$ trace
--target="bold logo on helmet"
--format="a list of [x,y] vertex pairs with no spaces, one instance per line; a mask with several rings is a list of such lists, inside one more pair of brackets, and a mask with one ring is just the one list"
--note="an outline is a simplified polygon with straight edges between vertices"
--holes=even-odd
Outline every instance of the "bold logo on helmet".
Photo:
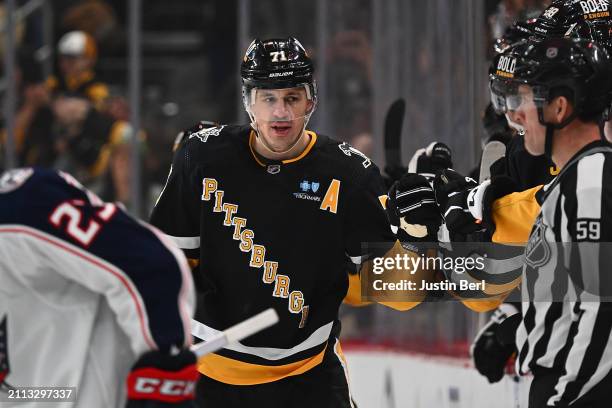
[[497,66],[496,75],[509,78],[513,78],[516,66],[516,58],[511,57],[507,56],[501,56],[498,62]]
[[554,16],[559,12],[559,8],[555,7],[549,7],[542,15],[543,17],[547,19],[551,19]]
[[556,47],[549,47],[546,51],[546,57],[550,59],[553,59],[557,57],[558,53],[558,48]]
[[583,17],[588,20],[597,18],[608,17],[610,16],[609,9],[608,0],[587,0],[585,1],[580,1],[580,5],[582,9],[583,13]]

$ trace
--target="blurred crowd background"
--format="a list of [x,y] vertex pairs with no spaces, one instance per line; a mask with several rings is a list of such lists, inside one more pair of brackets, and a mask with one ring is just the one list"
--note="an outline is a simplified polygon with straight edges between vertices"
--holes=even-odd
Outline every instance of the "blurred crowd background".
[[[130,43],[136,38],[130,25],[134,20],[134,0],[6,0],[0,3],[0,96],[3,108],[0,117],[0,170],[14,166],[46,166],[68,171],[106,200],[121,201],[136,215],[146,218],[163,186],[172,157],[172,147],[176,134],[202,120],[224,123],[247,123],[240,97],[239,63],[251,39],[296,36],[311,53],[316,65],[320,101],[309,128],[351,143],[384,168],[382,130],[386,110],[397,97],[405,98],[407,105],[402,141],[403,158],[406,164],[415,150],[440,140],[452,148],[455,167],[464,173],[478,164],[482,142],[487,137],[481,118],[488,101],[487,71],[493,43],[513,21],[537,16],[548,2],[541,0],[149,0],[137,1],[140,64],[136,102],[130,102]],[[480,317],[457,304],[431,303],[404,314],[378,306],[342,309],[344,342],[366,343],[448,354],[465,354]],[[7,33],[8,11],[13,10],[14,33]],[[132,113],[137,112],[138,120],[134,123]]]

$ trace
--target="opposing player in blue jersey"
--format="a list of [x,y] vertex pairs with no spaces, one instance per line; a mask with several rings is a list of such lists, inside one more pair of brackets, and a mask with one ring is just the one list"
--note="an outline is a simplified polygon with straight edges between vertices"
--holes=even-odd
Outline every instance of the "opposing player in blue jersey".
[[67,390],[62,395],[83,407],[119,407],[127,401],[127,407],[192,406],[198,373],[195,367],[196,357],[188,348],[191,342],[189,329],[195,301],[191,275],[185,257],[154,228],[131,217],[115,204],[105,203],[66,173],[27,168],[9,171],[0,176],[0,401],[10,401],[22,387],[74,387],[72,397]]

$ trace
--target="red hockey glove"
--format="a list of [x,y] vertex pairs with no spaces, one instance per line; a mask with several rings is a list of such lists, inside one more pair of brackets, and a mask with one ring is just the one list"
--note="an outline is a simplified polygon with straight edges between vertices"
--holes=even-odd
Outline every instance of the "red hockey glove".
[[179,407],[190,408],[195,407],[195,391],[199,374],[196,368],[196,355],[187,349],[176,355],[170,355],[155,351],[147,352],[136,362],[127,378],[127,388],[128,400],[125,408],[146,408]]

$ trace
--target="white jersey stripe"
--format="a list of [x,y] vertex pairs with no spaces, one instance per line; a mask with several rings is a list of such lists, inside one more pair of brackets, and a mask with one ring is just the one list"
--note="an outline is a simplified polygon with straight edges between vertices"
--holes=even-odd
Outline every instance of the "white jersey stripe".
[[[585,302],[580,305],[581,310],[589,310],[591,313],[583,313],[579,323],[578,330],[574,338],[574,341],[566,361],[565,367],[566,373],[560,377],[555,388],[557,393],[548,400],[548,404],[552,405],[560,400],[568,384],[572,381],[576,380],[577,376],[585,357],[586,350],[590,343],[592,336],[592,332],[597,315],[600,303],[590,302]],[[570,302],[570,306],[573,308],[576,302]]]
[[605,156],[601,153],[597,153],[586,157],[579,161],[577,167],[577,186],[576,190],[577,208],[577,219],[587,218],[596,219],[601,219],[601,199],[593,199],[593,194],[583,194],[584,190],[596,189],[600,192],[597,196],[601,195],[603,171]]
[[200,236],[188,237],[178,237],[165,234],[165,236],[174,242],[179,248],[184,249],[198,249],[200,246]]
[[[255,356],[268,360],[274,361],[283,359],[320,345],[326,342],[329,338],[333,325],[332,321],[314,331],[306,340],[291,348],[285,349],[281,348],[259,347],[254,347],[246,346],[239,342],[228,345],[225,349]],[[192,319],[192,335],[205,340],[209,339],[220,332],[220,331]]]

